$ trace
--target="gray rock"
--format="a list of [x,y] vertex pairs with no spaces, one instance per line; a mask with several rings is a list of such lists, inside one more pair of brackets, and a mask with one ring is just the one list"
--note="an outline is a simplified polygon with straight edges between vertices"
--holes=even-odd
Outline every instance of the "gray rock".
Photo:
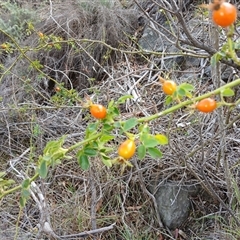
[[142,37],[138,40],[140,41],[138,42],[142,49],[146,51],[159,51],[159,52],[163,51],[163,48],[164,44],[161,38],[157,32],[151,28],[150,27],[146,27],[144,30]]
[[185,59],[185,68],[196,68],[200,67],[201,63],[201,59],[199,58],[188,56],[186,56]]
[[185,186],[177,185],[177,183],[165,183],[164,185],[160,186],[155,194],[156,201],[158,206],[158,213],[164,225],[170,229],[174,230],[175,229],[181,226],[183,223],[188,217],[190,210],[190,203],[189,196],[191,196],[195,194],[200,190],[196,187],[194,186]]
[[181,79],[181,82],[192,82],[198,80],[200,76],[199,69],[194,68],[190,68],[185,70],[180,74],[179,75],[179,79]]

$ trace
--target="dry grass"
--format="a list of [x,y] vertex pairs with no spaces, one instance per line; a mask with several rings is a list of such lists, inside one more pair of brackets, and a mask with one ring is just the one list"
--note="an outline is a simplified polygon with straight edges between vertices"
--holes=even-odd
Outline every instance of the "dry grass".
[[[153,121],[149,125],[153,133],[165,133],[170,139],[169,145],[162,147],[163,157],[157,160],[147,157],[142,161],[133,158],[134,167],[125,171],[121,176],[118,165],[108,170],[97,157],[91,160],[91,167],[89,171],[80,170],[74,153],[71,160],[66,160],[60,165],[50,170],[47,179],[36,181],[47,202],[53,230],[60,236],[74,234],[115,224],[111,230],[100,233],[96,238],[92,235],[85,239],[137,239],[175,239],[173,233],[159,224],[149,188],[153,182],[163,183],[167,181],[196,185],[201,187],[200,193],[191,199],[192,207],[191,215],[180,229],[187,235],[187,239],[238,239],[240,235],[237,229],[237,224],[227,209],[231,209],[239,220],[239,166],[240,152],[239,148],[240,130],[239,109],[224,108],[211,114],[190,113],[188,109],[183,109]],[[21,173],[32,173],[38,158],[47,142],[58,138],[63,135],[67,136],[65,146],[70,146],[84,139],[86,126],[92,121],[86,111],[77,102],[57,108],[50,100],[53,93],[54,84],[45,88],[35,71],[29,71],[27,62],[21,58],[2,79],[0,89],[3,98],[0,113],[0,155],[1,171],[7,171],[7,176],[21,182]],[[164,103],[165,97],[162,92],[157,78],[159,71],[168,72],[168,67],[164,65],[159,68],[159,59],[155,60],[150,57],[138,62],[134,56],[112,52],[104,62],[103,57],[109,50],[101,44],[80,43],[71,49],[67,43],[61,50],[40,51],[36,54],[29,53],[29,57],[40,60],[45,67],[44,72],[69,89],[75,89],[80,97],[87,93],[97,102],[107,105],[110,100],[115,100],[128,93],[135,97],[121,106],[121,116],[123,120],[135,116],[148,116],[167,108]],[[103,6],[97,7],[90,4],[83,9],[75,4],[53,4],[53,16],[49,18],[49,11],[43,10],[39,13],[44,22],[36,29],[47,35],[53,34],[61,37],[65,40],[82,38],[103,41],[118,49],[122,42],[124,49],[130,42],[125,33],[134,34],[137,17],[132,10],[117,10]],[[6,196],[0,203],[0,232],[6,240],[13,239],[13,234],[19,225],[19,234],[17,239],[49,239],[45,235],[38,236],[37,227],[41,214],[34,199],[30,199],[23,211],[19,211],[18,203],[20,194]],[[211,81],[191,79],[190,83],[194,85],[199,94],[214,89]],[[173,79],[179,84],[186,80],[179,77],[179,69],[171,69]],[[36,34],[26,39],[25,44],[35,46],[38,40]],[[124,137],[115,133],[115,143],[120,142]],[[12,64],[12,58],[4,63],[6,68]],[[228,208],[219,203],[218,195]],[[92,78],[96,78],[94,84],[88,81]],[[117,145],[112,142],[111,146],[116,149]],[[235,99],[240,98],[238,92]]]

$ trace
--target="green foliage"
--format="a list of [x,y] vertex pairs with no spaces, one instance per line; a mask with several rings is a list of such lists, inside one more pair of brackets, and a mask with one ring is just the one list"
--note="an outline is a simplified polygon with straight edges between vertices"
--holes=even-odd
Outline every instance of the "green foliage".
[[168,139],[165,135],[161,134],[156,134],[158,135],[155,135],[156,140],[158,141],[160,145],[164,145],[168,144]]
[[8,179],[4,179],[4,176],[7,174],[4,172],[0,172],[0,197],[2,193],[6,190],[13,184],[15,183],[15,181],[11,179],[7,180]]
[[39,125],[37,124],[36,123],[33,127],[33,135],[34,137],[38,137],[41,133],[41,129]]
[[174,103],[175,100],[180,101],[184,99],[185,98],[192,98],[192,92],[195,90],[193,85],[188,83],[183,83],[179,85],[178,85],[176,90],[173,95],[169,95],[166,97],[165,104],[168,105],[172,103]]
[[29,67],[31,69],[42,69],[43,67],[43,66],[40,62],[39,60],[34,60],[36,61],[32,61]]
[[232,37],[234,34],[234,26],[231,26],[228,31],[227,40],[227,42],[222,45],[219,51],[214,54],[211,58],[211,65],[215,66],[216,64],[217,63],[223,59],[225,60],[232,61],[238,65],[240,65],[240,60],[237,55],[236,51],[239,50],[240,46],[240,41],[238,40],[236,41],[232,39]]
[[30,196],[30,186],[31,184],[30,179],[26,179],[22,182],[21,187],[22,185],[20,200],[20,206],[23,207],[24,207],[26,203]]
[[168,139],[165,135],[161,134],[152,135],[148,126],[148,125],[145,124],[141,126],[139,130],[139,134],[140,138],[139,139],[141,143],[137,150],[138,156],[138,157],[140,160],[144,159],[145,155],[148,153],[151,157],[155,159],[160,158],[162,157],[162,153],[159,148],[158,150],[159,145],[164,145],[168,143]]
[[157,158],[161,158],[162,157],[162,153],[159,149],[155,148],[150,148],[152,147],[148,148],[148,152],[152,158],[156,159]]
[[71,106],[75,105],[75,103],[80,101],[78,94],[78,93],[75,89],[71,89],[69,90],[65,88],[64,88],[63,84],[59,84],[58,87],[61,90],[56,92],[51,98],[51,102],[58,106],[64,106],[62,105]]
[[71,158],[68,156],[66,156],[68,149],[61,148],[64,142],[65,136],[63,136],[63,137],[56,141],[52,141],[48,142],[46,146],[43,151],[43,156],[40,156],[38,165],[37,172],[41,178],[46,178],[48,171],[48,167],[50,166],[54,166],[61,163],[61,160],[64,158]]
[[59,140],[53,141],[48,142],[46,146],[43,151],[43,156],[46,157],[44,156],[51,157],[48,159],[52,162],[50,163],[53,164],[58,160],[64,158],[67,151],[67,149],[62,148],[63,142],[64,144],[65,136],[62,136]]
[[1,9],[0,28],[7,33],[12,36],[15,40],[19,41],[21,40],[31,32],[29,28],[28,28],[31,24],[35,24],[38,22],[38,18],[37,18],[35,13],[32,11],[28,9],[19,7],[17,4],[9,2],[10,1],[1,1]]
[[231,88],[226,88],[222,91],[221,92],[221,96],[225,97],[229,97],[234,96],[235,93],[234,92]]
[[2,51],[6,52],[7,53],[13,53],[13,48],[14,50],[13,46],[14,45],[8,42],[6,42],[0,45]]
[[[47,51],[52,50],[54,48],[56,50],[61,50],[62,48],[62,44],[63,38],[52,34],[48,35],[46,35],[40,32],[38,32],[39,40],[39,48],[46,48]],[[74,42],[69,41],[69,43],[68,44],[73,47],[75,46],[74,43]]]
[[[168,108],[167,111],[158,113],[147,118],[140,119],[135,117],[125,120],[121,119],[120,105],[133,97],[130,95],[121,96],[118,100],[112,100],[108,103],[107,110],[108,113],[106,118],[102,120],[95,120],[88,116],[89,122],[86,128],[85,135],[83,140],[71,146],[67,149],[63,147],[65,137],[47,143],[42,155],[39,156],[34,177],[24,180],[19,188],[11,188],[12,192],[21,189],[20,206],[24,207],[30,196],[30,190],[31,182],[39,177],[43,178],[47,178],[50,167],[54,167],[62,162],[62,160],[71,158],[66,154],[71,152],[75,153],[76,160],[82,170],[88,170],[91,166],[91,161],[99,158],[106,167],[111,167],[115,164],[122,165],[122,173],[126,167],[133,167],[131,160],[121,159],[117,154],[117,145],[114,139],[118,142],[120,138],[126,137],[134,140],[137,146],[137,155],[138,159],[143,160],[147,156],[154,159],[159,159],[163,156],[162,149],[164,145],[168,144],[168,137],[163,134],[153,134],[147,122],[163,116],[162,115],[171,113],[181,108],[194,103],[194,101],[200,99],[194,96],[194,86],[188,83],[181,83],[177,88],[176,92],[172,95],[166,97],[165,105],[174,104],[173,108]],[[11,21],[7,22],[0,20],[0,27],[8,33],[12,35],[14,39],[21,40],[23,36],[31,34],[35,32],[33,19],[25,15],[24,9],[16,9],[14,4],[8,2],[3,5],[10,14]],[[75,89],[66,89],[63,84],[56,83],[55,93],[51,98],[51,103],[57,106],[73,106],[81,102],[78,93]],[[36,49],[45,49],[46,53],[52,50],[61,50],[64,42],[62,38],[51,34],[49,35],[38,32],[38,45]],[[234,43],[230,41],[222,46],[221,50],[212,57],[212,65],[223,59],[230,59],[234,57],[233,50],[239,49],[239,43]],[[0,197],[9,190],[14,181],[4,179],[5,173],[0,173]],[[31,61],[29,69],[36,69],[39,73],[39,77],[47,77],[41,70],[43,66],[40,61],[38,59]],[[227,87],[221,89],[213,94],[219,94],[223,97],[229,97],[235,95],[231,87]],[[12,42],[6,42],[1,45],[2,50],[8,53],[12,53],[16,47]],[[33,128],[33,136],[36,137],[42,132],[37,124]],[[69,40],[66,44],[75,50],[76,46],[73,40]],[[239,190],[234,182],[234,188],[236,192],[236,198],[239,205]],[[103,56],[104,60],[108,60],[111,48]],[[111,1],[103,0],[101,4],[108,7]],[[19,22],[18,14],[24,16],[24,20]],[[25,83],[31,83],[29,78]],[[87,8],[89,3],[84,3]],[[21,51],[26,49],[17,49]],[[26,112],[26,109],[21,110]],[[18,10],[19,12],[14,15]],[[224,101],[223,104],[227,105]]]
[[136,126],[138,125],[138,123],[137,118],[131,118],[127,120],[126,120],[123,125],[123,131],[127,132],[128,131],[132,129]]
[[78,164],[79,162],[80,167],[84,170],[88,170],[90,166],[89,160],[87,155],[82,152],[84,151],[79,151],[77,154]]
[[145,134],[142,134],[140,139],[143,144],[146,148],[151,148],[155,147],[159,145],[159,143],[156,138],[152,135],[148,133],[143,133]]
[[39,166],[38,172],[40,177],[42,178],[46,178],[48,172],[47,161],[50,159],[48,158],[44,157],[46,158],[42,158]]
[[143,145],[139,145],[137,149],[138,158],[141,160],[143,160],[146,154],[146,147]]

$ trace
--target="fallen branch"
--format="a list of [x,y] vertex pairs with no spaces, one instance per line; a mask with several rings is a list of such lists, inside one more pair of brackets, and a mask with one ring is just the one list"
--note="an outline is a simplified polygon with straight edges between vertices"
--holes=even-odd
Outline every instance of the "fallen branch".
[[59,239],[67,239],[71,240],[72,239],[76,239],[80,237],[86,237],[92,235],[101,233],[107,231],[112,230],[116,223],[114,223],[109,226],[105,227],[92,230],[83,232],[82,233],[67,235],[59,237]]

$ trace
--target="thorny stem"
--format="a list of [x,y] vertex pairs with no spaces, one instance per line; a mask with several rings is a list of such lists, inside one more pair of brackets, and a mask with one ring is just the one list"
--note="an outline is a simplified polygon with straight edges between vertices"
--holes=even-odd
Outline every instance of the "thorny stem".
[[[216,89],[215,90],[194,98],[187,100],[167,109],[156,114],[147,117],[139,118],[138,121],[139,123],[151,121],[161,117],[177,110],[183,107],[187,106],[196,102],[202,99],[215,95],[219,94],[221,91],[227,88],[230,88],[235,86],[240,85],[240,79],[236,80]],[[26,58],[31,64],[32,62],[26,54],[27,51],[30,51],[30,49],[25,49],[23,50],[13,38],[8,34],[4,31],[0,30],[3,33],[9,37],[20,52],[21,53],[18,58],[22,56]],[[98,138],[101,134],[102,133],[98,133],[91,137],[75,144],[72,146],[68,148],[67,152],[70,152],[88,142]],[[240,62],[236,55],[232,45],[231,34],[229,34],[228,39],[229,46],[230,50],[230,54],[235,63],[240,64]],[[5,191],[0,195],[0,199],[9,194],[19,190],[23,187],[22,186],[20,183],[20,185]],[[110,49],[117,51],[122,51],[118,49],[114,48],[107,44],[101,41],[97,41],[97,40],[92,41],[88,39],[82,39],[81,42],[101,43],[102,44],[106,46]],[[39,173],[35,173],[35,174],[31,179],[30,177],[30,182],[32,182],[38,178],[39,177]],[[75,42],[75,40],[69,40],[66,42],[71,42],[71,41]],[[40,69],[36,68],[39,72],[43,73]],[[157,53],[153,52],[157,55],[161,54],[163,53]],[[129,52],[134,53],[134,50]],[[50,79],[55,82],[57,82],[53,79]],[[123,51],[127,53],[129,51]],[[139,50],[135,52],[139,53]],[[144,53],[144,50],[140,52]],[[63,42],[65,41],[61,41],[59,42]],[[171,54],[174,55],[176,54]]]
[[183,107],[187,106],[205,98],[213,96],[218,94],[223,90],[227,88],[230,88],[240,85],[240,78],[234,81],[227,84],[212,91],[197,97],[195,97],[189,100],[187,100],[183,102],[173,106],[165,110],[153,115],[137,119],[139,123],[145,122],[148,122],[163,116],[175,111]]
[[100,136],[101,136],[102,133],[97,133],[99,134],[96,134],[82,141],[77,143],[70,147],[68,149],[67,153],[72,151],[77,148],[83,145],[84,145],[84,144],[96,139]]
[[[144,122],[148,122],[156,119],[175,111],[183,107],[187,106],[196,102],[202,99],[215,95],[219,94],[221,91],[227,88],[231,88],[240,85],[240,78],[234,81],[227,84],[219,88],[215,89],[215,90],[202,95],[183,102],[176,105],[158,113],[147,117],[139,118],[138,121],[140,123]],[[98,133],[82,141],[75,144],[68,148],[67,153],[71,152],[72,151],[90,141],[97,139],[103,133]],[[0,195],[0,199],[9,194],[19,190],[23,187],[22,186],[20,183],[20,185],[5,191]],[[39,173],[36,173],[31,179],[30,177],[30,182],[34,181],[35,180],[39,177]]]
[[[15,187],[5,191],[0,195],[0,199],[1,199],[5,196],[12,193],[17,191],[21,189],[22,188],[22,184],[19,185]],[[39,173],[35,173],[35,175],[31,178],[30,178],[29,182],[30,180],[30,183],[34,181],[39,177]]]
[[[101,133],[97,133],[99,134],[96,134],[82,141],[75,144],[69,148],[68,149],[67,153],[72,151],[77,148],[93,140],[99,138],[97,137],[101,136]],[[5,191],[0,195],[0,199],[1,199],[7,195],[17,191],[21,189],[22,188],[22,184],[20,184],[17,186],[12,188]],[[31,178],[29,180],[30,183],[34,181],[39,177],[39,173],[35,173],[35,175]]]

